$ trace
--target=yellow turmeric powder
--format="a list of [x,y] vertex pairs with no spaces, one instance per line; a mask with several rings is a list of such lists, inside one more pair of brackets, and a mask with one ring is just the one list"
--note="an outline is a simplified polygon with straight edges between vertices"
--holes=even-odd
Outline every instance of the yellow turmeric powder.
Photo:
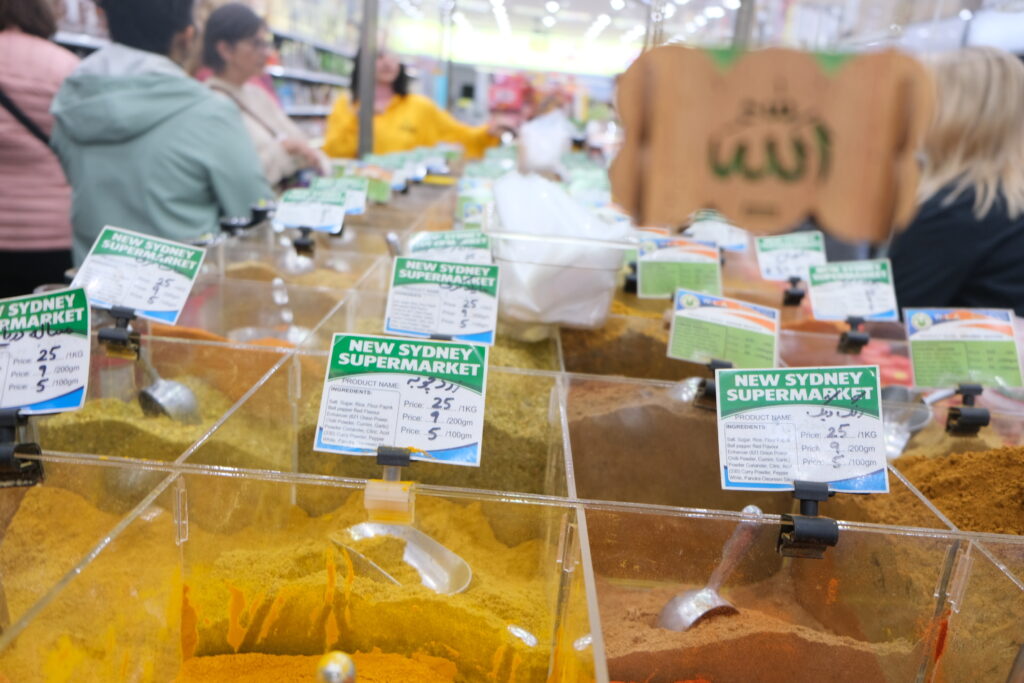
[[[319,656],[294,656],[253,654],[225,655],[193,658],[184,663],[176,683],[263,683],[269,681],[276,683],[309,683],[315,680]],[[448,660],[418,653],[408,657],[395,654],[387,654],[375,650],[369,653],[355,653],[352,657],[355,664],[359,683],[448,683],[455,680],[456,666]]]

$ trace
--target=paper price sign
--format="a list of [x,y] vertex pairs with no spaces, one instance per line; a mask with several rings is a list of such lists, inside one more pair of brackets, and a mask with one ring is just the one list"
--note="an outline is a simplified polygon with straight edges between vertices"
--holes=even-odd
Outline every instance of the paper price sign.
[[830,490],[854,493],[888,493],[887,468],[877,366],[849,366],[841,368],[820,368],[761,370],[717,370],[716,375],[720,467],[722,488],[738,490],[791,490],[796,480],[828,483]]
[[345,194],[334,190],[297,188],[286,191],[282,196],[274,215],[273,225],[276,230],[281,231],[287,228],[309,228],[315,231],[337,234],[342,231],[347,210]]
[[687,239],[653,238],[643,240],[638,247],[637,273],[638,277],[637,291],[640,298],[671,298],[679,288],[716,295],[722,294],[720,250],[716,247]]
[[741,301],[679,289],[676,295],[668,349],[668,357],[704,364],[714,360],[727,361],[740,368],[768,368],[776,366],[779,314],[777,310]]
[[346,213],[350,215],[360,215],[365,213],[370,184],[370,179],[353,176],[343,176],[333,178],[319,177],[314,179],[310,189],[319,191],[323,190],[336,192],[344,196]]
[[742,252],[748,249],[748,233],[742,229],[726,222],[723,216],[714,211],[702,211],[697,214],[692,225],[683,232],[684,236],[691,239],[712,244],[726,251],[733,251]]
[[456,209],[456,223],[463,229],[479,229],[483,227],[488,209],[495,202],[492,190],[488,187],[472,187],[460,190],[457,198]]
[[90,329],[89,304],[84,289],[77,288],[43,294],[0,300],[0,409],[21,409],[24,414],[42,414],[68,411],[80,408],[84,404],[89,375],[90,357]]
[[909,343],[915,386],[929,388],[945,388],[965,382],[978,383],[988,386],[1004,386],[1019,387],[1023,385],[1012,311],[999,309],[905,309],[904,315]]
[[446,231],[444,232],[422,232],[414,235],[409,244],[409,253],[416,258],[463,263],[492,264],[490,241],[486,234],[476,231]]
[[853,315],[871,321],[895,321],[899,319],[890,261],[886,259],[829,263],[809,267],[810,296],[814,318],[821,320],[844,320]]
[[333,339],[330,359],[326,373],[314,448],[318,451],[356,455],[375,455],[378,445],[419,449],[422,453],[412,453],[415,460],[479,467],[484,417],[487,359],[487,347],[471,344],[410,340],[371,336],[336,334]]
[[140,317],[172,324],[176,322],[192,289],[205,257],[205,249],[191,246],[114,227],[107,226],[101,232],[75,277],[71,287],[84,287],[91,305],[100,308],[119,306],[130,308]]
[[758,262],[762,278],[774,281],[786,281],[793,277],[797,277],[803,280],[807,280],[809,267],[826,264],[826,257],[823,232],[818,231],[802,231],[784,235],[756,238],[755,242]]
[[428,337],[435,336],[490,345],[494,344],[498,305],[499,266],[468,264],[399,257],[395,261],[388,298],[385,322],[385,332],[398,335]]

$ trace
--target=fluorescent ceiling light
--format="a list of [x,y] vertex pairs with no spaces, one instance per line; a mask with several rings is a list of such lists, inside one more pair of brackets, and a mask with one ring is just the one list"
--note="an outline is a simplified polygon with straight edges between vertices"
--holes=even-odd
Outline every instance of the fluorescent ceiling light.
[[551,15],[546,15],[541,19],[542,23],[545,27],[550,28],[554,26],[556,22],[556,18]]
[[725,11],[722,7],[715,5],[707,7],[704,11],[704,15],[709,19],[717,19],[721,18],[725,16]]
[[610,0],[610,4],[611,8],[615,11],[619,11],[625,8],[625,0]]
[[741,0],[723,0],[722,4],[725,9],[733,11],[738,10],[742,4]]
[[553,14],[558,12],[560,8],[559,3],[555,0],[548,0],[545,4],[545,8],[548,12]]

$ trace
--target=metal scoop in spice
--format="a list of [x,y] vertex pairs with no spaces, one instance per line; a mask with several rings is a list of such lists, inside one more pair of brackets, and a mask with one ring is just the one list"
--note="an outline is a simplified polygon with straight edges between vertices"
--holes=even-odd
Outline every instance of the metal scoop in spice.
[[465,560],[411,524],[414,495],[411,482],[401,482],[401,468],[410,464],[410,449],[382,447],[377,451],[377,462],[384,467],[383,480],[369,480],[364,491],[364,504],[372,520],[348,528],[331,538],[335,544],[372,565],[371,574],[399,584],[390,574],[352,548],[350,544],[372,538],[389,537],[404,541],[402,561],[418,573],[424,586],[440,594],[453,594],[466,591],[472,579],[472,570]]
[[933,417],[931,406],[937,402],[951,397],[956,394],[953,389],[936,391],[921,398],[916,395],[907,387],[896,385],[882,387],[881,394],[884,407],[884,418],[883,425],[887,459],[897,459],[903,452],[912,436],[930,423]]
[[678,594],[663,608],[659,616],[659,627],[675,631],[685,631],[707,617],[728,614],[735,614],[739,611],[730,603],[719,595],[718,591],[747,553],[756,537],[757,523],[762,514],[761,508],[749,504],[741,512],[749,518],[741,521],[724,546],[721,559],[705,586],[701,589],[685,591]]
[[139,392],[138,400],[144,413],[151,416],[165,415],[177,421],[189,424],[200,423],[200,413],[197,399],[191,389],[179,382],[163,379],[157,372],[150,359],[148,349],[142,347],[139,352],[139,361],[150,384]]

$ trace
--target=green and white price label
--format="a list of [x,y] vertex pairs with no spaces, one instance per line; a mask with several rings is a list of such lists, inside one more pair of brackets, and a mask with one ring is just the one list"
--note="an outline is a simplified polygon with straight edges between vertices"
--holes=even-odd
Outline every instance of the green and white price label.
[[762,370],[717,370],[716,377],[720,467],[722,488],[740,490],[792,490],[794,480],[828,483],[831,491],[855,493],[888,493],[887,467],[877,365],[841,367]]
[[715,245],[724,251],[743,252],[748,249],[749,234],[744,230],[727,222],[724,216],[714,211],[704,210],[697,213],[692,224],[683,233],[684,237]]
[[827,263],[810,267],[808,280],[813,314],[817,320],[844,320],[854,315],[869,321],[898,321],[899,317],[890,260],[886,259]]
[[385,321],[385,332],[404,336],[440,337],[492,345],[495,337],[498,303],[499,267],[495,265],[481,265],[428,260],[415,258],[397,257],[394,262]]
[[84,404],[89,377],[90,359],[90,311],[85,291],[79,288],[0,300],[0,409],[19,409],[26,414],[44,414],[76,410]]
[[492,264],[489,236],[480,231],[444,231],[442,232],[422,232],[414,234],[409,243],[408,250],[411,256],[417,258],[453,262],[480,264]]
[[310,189],[317,190],[335,191],[344,196],[345,201],[346,213],[350,215],[360,215],[365,213],[369,191],[370,179],[356,176],[342,176],[333,178],[321,177],[315,178]]
[[457,199],[456,208],[456,223],[459,229],[481,229],[484,224],[487,212],[494,203],[494,198],[492,188],[478,185],[460,189]]
[[699,363],[708,363],[714,360],[727,361],[740,368],[763,368],[776,366],[779,317],[778,310],[737,300],[680,289],[676,295],[668,349],[668,357]]
[[967,382],[995,387],[1002,386],[1019,387],[1023,385],[1020,361],[1014,325],[1014,311],[999,309],[908,309],[904,311],[915,385],[926,388],[944,388]]
[[335,334],[322,395],[314,448],[318,451],[356,455],[375,455],[378,445],[419,449],[412,457],[417,460],[467,466],[480,466],[486,388],[487,348],[473,344],[398,339],[385,337]]
[[323,189],[298,188],[285,191],[277,206],[273,221],[274,228],[279,231],[289,228],[309,228],[315,231],[337,234],[342,231],[347,210],[347,206],[345,193],[336,189]]
[[786,281],[794,276],[806,281],[810,266],[824,265],[827,261],[823,233],[819,231],[799,231],[790,234],[756,238],[755,242],[758,262],[762,278],[773,281]]
[[679,288],[715,295],[722,295],[720,250],[716,247],[691,240],[674,238],[648,238],[640,242],[638,249],[637,272],[638,279],[637,290],[639,298],[671,298]]
[[84,288],[91,305],[100,308],[119,306],[130,308],[140,317],[171,324],[175,324],[190,293],[205,257],[205,249],[109,226],[105,226],[77,273],[71,286]]

